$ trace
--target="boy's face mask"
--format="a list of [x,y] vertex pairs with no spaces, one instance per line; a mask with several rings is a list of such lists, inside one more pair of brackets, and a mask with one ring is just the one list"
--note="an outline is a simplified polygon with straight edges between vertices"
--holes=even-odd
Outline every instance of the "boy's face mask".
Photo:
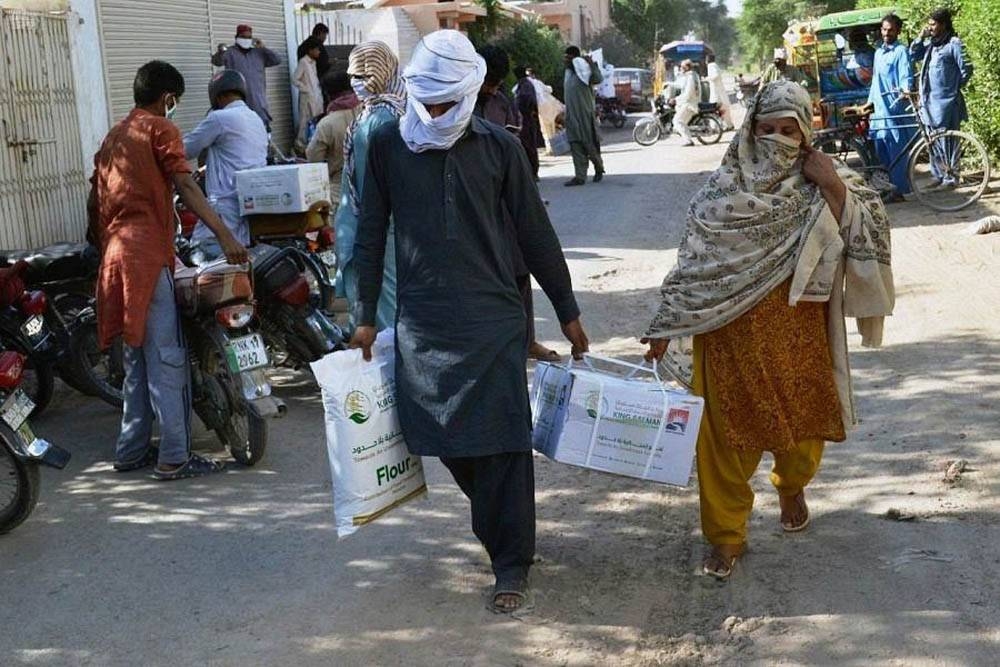
[[237,37],[235,41],[236,45],[243,49],[249,50],[253,48],[253,39],[249,38]]
[[178,101],[176,96],[172,96],[168,99],[165,99],[165,116],[167,119],[171,119],[175,116],[178,105]]

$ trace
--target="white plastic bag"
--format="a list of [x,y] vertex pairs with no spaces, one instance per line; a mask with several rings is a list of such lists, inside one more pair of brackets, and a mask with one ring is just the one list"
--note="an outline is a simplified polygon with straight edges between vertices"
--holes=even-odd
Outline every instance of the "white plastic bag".
[[398,506],[425,493],[426,487],[420,457],[409,454],[402,434],[396,410],[394,366],[394,334],[391,329],[378,334],[370,363],[363,360],[361,349],[334,352],[310,364],[322,392],[326,426],[327,446],[333,482],[335,520],[339,538],[346,536]]

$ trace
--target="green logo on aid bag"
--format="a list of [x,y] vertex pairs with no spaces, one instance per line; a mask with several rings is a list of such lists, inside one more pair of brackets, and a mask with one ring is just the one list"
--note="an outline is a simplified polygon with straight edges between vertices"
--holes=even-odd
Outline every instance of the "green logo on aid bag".
[[607,399],[601,399],[599,391],[592,391],[587,394],[584,404],[588,416],[596,420],[600,411],[602,417],[608,413],[608,404]]
[[371,414],[371,400],[362,392],[354,390],[348,393],[345,399],[344,406],[345,413],[350,420],[359,425],[368,421]]

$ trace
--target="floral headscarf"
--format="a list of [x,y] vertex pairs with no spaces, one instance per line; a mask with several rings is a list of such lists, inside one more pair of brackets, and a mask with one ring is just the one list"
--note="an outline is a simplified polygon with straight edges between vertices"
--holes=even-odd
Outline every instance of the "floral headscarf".
[[846,255],[848,283],[861,297],[852,301],[850,293],[845,292],[845,311],[849,316],[868,317],[890,314],[893,303],[888,220],[878,195],[865,187],[858,176],[846,168],[838,172],[849,190],[841,220],[835,219],[818,187],[801,174],[801,148],[793,139],[772,135],[754,137],[756,121],[787,117],[796,118],[807,142],[811,135],[812,106],[808,93],[798,84],[781,80],[762,87],[720,165],[690,203],[684,239],[679,247],[676,267],[666,276],[661,289],[662,303],[647,332],[649,338],[670,339],[663,367],[684,384],[690,384],[692,336],[718,329],[742,315],[789,277],[793,277],[790,302],[830,300],[840,259]]
[[365,76],[364,87],[371,95],[362,100],[362,110],[350,128],[345,139],[345,171],[348,187],[348,200],[355,215],[360,215],[360,203],[354,177],[354,137],[358,127],[370,114],[379,109],[386,109],[398,118],[404,113],[406,105],[405,88],[399,72],[399,61],[388,45],[380,41],[367,41],[353,48],[349,56],[348,74]]

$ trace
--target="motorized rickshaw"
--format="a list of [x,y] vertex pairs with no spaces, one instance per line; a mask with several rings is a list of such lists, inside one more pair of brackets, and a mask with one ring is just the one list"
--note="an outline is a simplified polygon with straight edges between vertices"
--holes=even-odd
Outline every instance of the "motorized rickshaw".
[[818,45],[816,31],[818,20],[814,19],[791,22],[783,35],[784,48],[788,56],[788,63],[797,68],[805,75],[808,83],[807,87],[814,102],[815,110],[819,110],[820,95],[817,50]]
[[878,8],[856,10],[825,15],[818,20],[815,30],[816,44],[814,51],[819,84],[818,93],[824,127],[836,127],[845,123],[842,109],[866,103],[872,80],[875,48],[881,41],[880,31],[882,18],[891,12],[904,19],[906,13],[891,5]]
[[714,55],[714,50],[705,42],[692,39],[676,40],[663,45],[659,50],[660,58],[656,60],[655,81],[655,91],[661,91],[663,86],[672,84],[676,77],[675,69],[685,60],[690,60],[695,64],[697,73],[702,77],[702,101],[707,102],[710,94],[709,85],[706,78],[707,74],[707,55]]

